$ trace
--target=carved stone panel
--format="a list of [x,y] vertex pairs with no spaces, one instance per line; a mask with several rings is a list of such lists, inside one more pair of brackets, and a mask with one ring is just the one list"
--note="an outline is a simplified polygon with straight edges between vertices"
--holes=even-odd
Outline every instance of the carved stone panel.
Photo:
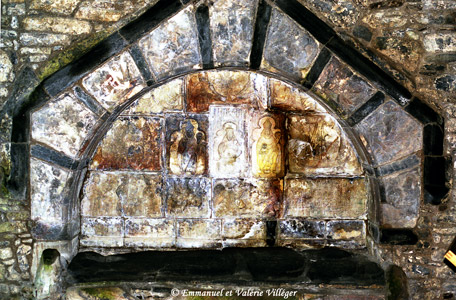
[[217,219],[184,219],[177,221],[177,246],[185,248],[217,248],[221,247],[221,220]]
[[197,115],[185,117],[177,115],[169,115],[166,120],[166,158],[167,168],[171,174],[178,175],[201,175],[207,173],[207,131],[208,133],[207,117],[203,115]]
[[148,92],[140,98],[133,103],[127,111],[122,114],[127,115],[145,115],[170,111],[181,111],[183,108],[183,79],[176,79],[160,86]]
[[165,248],[172,247],[175,242],[175,221],[173,220],[161,218],[157,219],[141,218],[128,218],[125,222],[125,237],[124,241],[126,247],[135,247],[158,248]]
[[105,136],[103,140],[99,145],[91,165],[91,169],[101,169],[103,170],[116,169],[151,170],[149,171],[160,170],[161,166],[161,138],[162,122],[159,118],[136,117],[122,117],[115,122]]
[[129,174],[128,191],[128,197],[122,201],[122,208],[124,216],[149,217],[158,217],[162,216],[161,208],[162,204],[161,177],[159,176],[146,173],[138,174],[132,173],[134,174]]
[[242,177],[246,172],[247,165],[246,138],[244,126],[245,115],[246,113],[244,109],[236,107],[211,106],[209,116],[210,124],[209,147],[210,173],[212,177],[223,177],[227,178],[238,177]]
[[97,101],[99,101],[103,107],[111,111],[117,106],[140,91],[146,86],[135,63],[128,52],[125,52],[111,59],[105,64],[83,79],[82,83],[89,93],[93,95]]
[[285,169],[285,159],[284,146],[285,142],[284,127],[284,119],[283,115],[277,114],[270,114],[258,112],[253,112],[250,117],[249,128],[249,146],[251,161],[251,172],[253,176],[263,178],[274,178],[283,176]]
[[280,180],[243,180],[236,179],[226,180],[223,179],[214,181],[214,200],[213,198],[215,216],[220,217],[227,217],[244,216],[260,218],[278,217],[280,209],[281,203],[282,186]]
[[326,114],[308,114],[304,115],[290,115],[288,119],[288,141],[287,146],[289,170],[294,173],[299,173],[307,175],[361,175],[363,171],[357,157],[356,152],[336,121],[330,116]]
[[228,247],[240,246],[243,247],[266,247],[266,223],[264,220],[252,219],[245,219],[237,218],[235,219],[224,219],[223,221],[222,228],[223,246]]
[[204,112],[208,111],[211,104],[245,104],[257,108],[267,108],[267,79],[262,75],[254,73],[241,71],[232,71],[222,70],[222,71],[198,73],[189,75],[187,81],[187,110],[193,112]]
[[166,195],[167,214],[168,216],[191,217],[205,217],[210,216],[209,205],[211,186],[210,180],[206,178],[168,178],[166,182]]
[[80,242],[82,246],[95,247],[123,247],[124,225],[124,221],[119,217],[91,218],[84,217],[81,221],[81,238]]
[[285,181],[284,206],[282,217],[286,218],[291,217],[333,218],[363,218],[366,213],[366,206],[368,194],[365,179],[333,178],[322,178],[310,179],[290,178]]
[[268,79],[268,86],[269,86],[271,106],[275,108],[287,111],[297,111],[305,113],[325,113],[326,111],[319,103],[308,94],[298,88],[279,80],[273,79]]

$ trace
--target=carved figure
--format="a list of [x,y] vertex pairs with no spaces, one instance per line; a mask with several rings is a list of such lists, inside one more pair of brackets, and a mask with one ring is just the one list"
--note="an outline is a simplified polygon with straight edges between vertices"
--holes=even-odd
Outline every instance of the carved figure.
[[260,128],[254,131],[254,136],[259,136],[257,140],[253,145],[252,150],[254,153],[254,160],[257,170],[256,175],[263,177],[274,177],[281,172],[282,164],[281,166],[282,158],[282,151],[280,143],[281,135],[281,130],[275,128],[275,120],[270,117],[263,117],[259,122]]
[[219,164],[223,166],[228,172],[234,171],[236,164],[236,160],[241,156],[242,152],[241,144],[237,138],[238,133],[236,124],[231,122],[227,122],[223,125],[223,129],[219,130],[217,133],[218,136],[223,136],[217,148],[217,152],[219,157]]
[[182,174],[186,173],[193,174],[204,174],[206,162],[206,157],[205,153],[206,149],[205,132],[200,131],[197,121],[193,119],[181,121],[180,131],[176,131],[171,135],[170,158],[169,164],[170,170],[173,174]]

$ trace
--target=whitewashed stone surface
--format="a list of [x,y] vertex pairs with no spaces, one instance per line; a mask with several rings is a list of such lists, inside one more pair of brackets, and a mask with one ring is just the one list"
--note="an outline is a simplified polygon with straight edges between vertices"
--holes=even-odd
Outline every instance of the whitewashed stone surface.
[[138,68],[132,58],[130,54],[126,51],[112,58],[106,63],[84,78],[82,82],[84,87],[105,108],[111,112],[115,107],[134,95],[144,88],[146,86]]
[[57,150],[63,152],[67,155],[73,158],[77,156],[81,145],[84,139],[91,129],[97,120],[96,115],[84,105],[74,98],[73,94],[64,94],[55,100],[47,104],[37,111],[32,114],[32,139],[48,145]]
[[201,56],[199,52],[199,45],[193,6],[191,5],[161,25],[139,41],[139,46],[154,73],[156,77],[161,78],[178,73],[185,70],[192,69],[197,69],[201,67]]

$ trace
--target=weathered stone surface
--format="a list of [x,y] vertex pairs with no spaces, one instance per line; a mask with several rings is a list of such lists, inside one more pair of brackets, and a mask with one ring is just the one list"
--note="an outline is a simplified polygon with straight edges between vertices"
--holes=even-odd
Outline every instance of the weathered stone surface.
[[183,108],[183,79],[176,79],[159,87],[152,90],[134,102],[127,111],[122,114],[128,115],[145,115],[164,112],[175,111],[181,111]]
[[49,164],[34,158],[30,158],[30,164],[31,172],[30,176],[31,194],[31,216],[32,220],[39,221],[46,224],[53,225],[62,225],[65,219],[64,202],[66,194],[66,183],[70,176],[70,172],[61,168]]
[[193,112],[204,112],[208,111],[211,104],[247,104],[256,108],[267,108],[267,79],[262,75],[250,72],[240,71],[233,71],[221,70],[219,71],[212,71],[193,74],[188,76],[187,83],[187,110]]
[[440,32],[436,33],[429,33],[424,35],[424,41],[423,39],[424,46],[426,51],[431,52],[452,52],[456,51],[456,33],[452,32]]
[[[319,52],[319,44],[314,38],[301,27],[293,21],[287,16],[275,9],[274,9],[271,16],[271,20],[268,31],[266,40],[263,60],[260,67],[269,71],[281,72],[295,79],[301,79],[305,77],[309,71],[312,64]],[[286,31],[286,35],[282,34]]]
[[117,120],[99,145],[91,165],[91,169],[101,169],[105,170],[114,169],[155,170],[160,170],[161,166],[161,141],[162,121],[156,118],[140,117],[122,117]]
[[80,242],[81,246],[94,247],[123,247],[124,225],[124,220],[118,217],[104,218],[89,218],[83,217],[81,220],[81,238]]
[[11,82],[14,80],[13,65],[11,61],[6,52],[0,50],[0,82]]
[[361,175],[363,170],[358,160],[356,152],[340,126],[337,123],[334,118],[326,114],[307,114],[302,116],[296,115],[290,115],[288,119],[288,146],[287,144],[289,171],[295,173],[299,173],[307,175]]
[[71,41],[70,36],[64,34],[60,34],[44,33],[25,32],[20,34],[20,38],[19,39],[21,44],[25,46],[43,46],[64,45],[69,45]]
[[253,28],[255,17],[256,7],[259,0],[235,0],[231,1],[225,0],[217,0],[210,5],[209,10],[210,17],[211,37],[213,48],[214,61],[216,65],[244,65],[248,63],[252,42],[254,28]]
[[166,164],[168,169],[171,174],[180,175],[201,175],[207,173],[208,154],[207,153],[207,138],[208,126],[206,116],[200,115],[189,116],[186,118],[179,116],[169,115],[166,120]]
[[71,287],[67,289],[65,297],[66,300],[100,300],[104,299],[117,300],[134,300],[135,298],[129,295],[124,289],[117,287],[88,287],[84,288],[76,287]]
[[244,123],[246,113],[244,109],[235,107],[223,107],[211,106],[209,116],[210,123],[209,126],[209,166],[211,177],[222,177],[229,178],[243,176],[246,172],[247,156]]
[[368,100],[375,92],[373,87],[358,75],[354,73],[351,69],[334,56],[333,56],[314,85],[313,90],[315,92],[324,98],[324,99],[331,100],[337,103],[344,114],[348,115],[354,111]]
[[193,7],[191,4],[188,8],[182,11],[161,25],[139,41],[139,46],[155,75],[160,78],[179,73],[186,70],[201,68],[201,57],[199,52],[199,48],[195,17],[193,13]]
[[31,246],[22,244],[18,247],[16,252],[18,260],[18,264],[21,271],[23,272],[27,272],[30,266],[28,261],[27,256],[31,254],[32,252],[32,248]]
[[128,184],[128,178],[126,174],[107,172],[103,173],[101,172],[91,172],[83,190],[84,196],[81,202],[81,215],[94,217],[105,216],[121,216],[122,209],[121,204],[121,200],[127,198]]
[[250,181],[237,179],[227,180],[220,179],[214,182],[214,213],[216,217],[234,217],[238,216],[258,218],[264,218],[278,216],[280,208],[282,186],[279,180],[270,181],[266,180],[256,180]]
[[420,167],[410,170],[393,174],[382,178],[385,192],[385,201],[387,202],[381,204],[382,225],[395,228],[414,228],[417,222],[419,214],[421,190],[421,174]]
[[298,88],[282,81],[270,78],[272,79],[268,79],[269,91],[270,89],[271,106],[285,111],[297,111],[305,113],[325,113],[326,109],[321,106],[316,100],[306,93]]
[[224,219],[222,226],[222,236],[224,240],[223,243],[224,247],[231,246],[266,247],[266,225],[264,221],[253,219]]
[[32,0],[29,7],[31,9],[35,9],[53,13],[58,13],[65,14],[67,15],[72,13],[76,7],[80,0],[56,0],[52,1],[44,0]]
[[134,95],[144,88],[146,86],[142,77],[130,54],[126,51],[116,56],[84,78],[82,82],[87,91],[93,95],[97,101],[99,101],[103,107],[110,111],[112,111],[115,107]]
[[166,192],[167,214],[168,216],[193,218],[204,217],[209,217],[210,215],[209,205],[211,186],[211,182],[206,178],[168,178],[166,182]]
[[26,30],[35,31],[49,31],[58,33],[62,33],[74,35],[87,34],[91,32],[92,28],[89,22],[77,20],[69,18],[53,17],[28,17],[23,20],[23,25]]
[[84,196],[81,202],[81,214],[84,216],[98,217],[99,216],[125,216],[148,217],[159,217],[162,215],[161,208],[161,177],[156,175],[149,174],[105,172],[91,172],[88,180],[84,187]]
[[422,149],[422,125],[408,114],[402,110],[400,106],[390,101],[380,107],[356,126],[356,127],[369,151],[375,158],[377,164],[381,164],[407,156]]
[[221,220],[213,219],[189,219],[185,220],[178,220],[177,239],[177,246],[184,248],[196,248],[213,247],[220,246],[219,240],[221,239]]
[[450,74],[452,75],[447,75],[439,77],[435,80],[435,87],[440,90],[448,92],[456,92],[456,74]]
[[102,1],[84,1],[80,4],[75,16],[76,18],[108,22],[114,22],[119,20],[125,13],[122,9],[124,9],[123,2],[131,2],[129,1],[116,2]]
[[285,167],[285,159],[284,146],[286,137],[284,135],[284,115],[267,113],[256,112],[251,114],[249,122],[249,143],[251,162],[251,172],[254,177],[271,178],[280,177],[284,175]]
[[312,11],[318,15],[323,15],[328,22],[344,29],[351,26],[355,24],[358,19],[360,12],[359,13],[358,3],[362,1],[340,0],[297,0],[304,5],[311,8]]
[[366,183],[363,178],[357,179],[335,178],[303,179],[292,179],[290,178],[285,180],[283,212],[283,217],[299,217],[332,218],[363,218],[366,212],[366,205],[368,196]]
[[124,241],[126,247],[139,247],[162,248],[166,248],[174,246],[175,242],[175,221],[168,219],[145,219],[127,218],[125,225],[125,237]]
[[278,224],[279,229],[277,238],[282,240],[285,239],[324,239],[326,236],[326,222],[324,221],[309,220],[303,219],[290,219],[288,220],[280,220]]
[[48,145],[55,149],[64,152],[67,156],[76,157],[84,139],[92,128],[96,121],[96,116],[85,106],[81,103],[71,94],[64,94],[36,111],[32,115],[32,139]]
[[328,243],[329,246],[337,246],[345,248],[355,248],[364,247],[366,244],[366,226],[364,220],[339,220],[335,221],[328,221],[326,225],[327,229],[327,233]]
[[162,216],[161,208],[162,206],[162,181],[160,176],[145,173],[143,174],[129,174],[128,183],[128,193],[126,198],[122,199],[122,211],[125,216],[148,217],[158,217]]
[[13,257],[13,253],[11,249],[12,248],[4,248],[0,249],[0,259],[5,260],[9,259],[9,258]]
[[363,18],[363,22],[368,24],[372,28],[380,28],[391,27],[396,28],[404,26],[408,22],[408,18],[404,18],[402,11],[394,8],[392,9],[388,9],[377,11],[373,11],[373,13],[369,14]]

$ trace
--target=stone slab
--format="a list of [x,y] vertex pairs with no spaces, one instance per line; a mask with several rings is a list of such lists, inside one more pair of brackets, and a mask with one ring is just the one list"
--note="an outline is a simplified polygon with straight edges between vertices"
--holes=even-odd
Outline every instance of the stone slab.
[[125,237],[124,242],[126,247],[145,248],[168,248],[174,246],[175,242],[175,222],[174,220],[159,218],[160,219],[140,218],[128,218],[125,222]]
[[192,74],[187,77],[187,110],[193,112],[204,112],[208,111],[211,104],[245,104],[257,108],[267,108],[267,79],[262,75],[250,72],[238,71],[218,70]]
[[83,217],[81,221],[81,237],[80,242],[81,246],[92,247],[123,247],[124,225],[124,220],[118,217],[102,218],[89,218]]
[[246,132],[244,126],[244,121],[247,113],[244,109],[236,107],[210,106],[209,118],[210,122],[209,127],[209,172],[212,177],[219,177],[226,178],[241,177],[245,175],[247,170],[247,149]]
[[278,233],[277,238],[282,240],[287,239],[322,239],[326,238],[326,222],[318,220],[298,219],[288,219],[284,220],[279,220],[278,225]]
[[282,194],[282,182],[279,180],[253,180],[231,179],[220,179],[214,181],[213,202],[215,217],[241,217],[264,218],[278,217],[280,210]]
[[423,126],[416,120],[403,110],[400,106],[390,100],[381,106],[365,119],[356,126],[357,131],[360,133],[361,139],[375,159],[379,165],[402,158],[423,149]]
[[333,247],[350,248],[352,249],[357,248],[361,248],[366,246],[366,225],[364,220],[336,220],[334,221],[328,221],[326,225],[327,231],[328,245]]
[[161,78],[176,74],[188,70],[201,68],[201,56],[199,50],[198,38],[194,13],[194,7],[191,5],[159,26],[139,41],[138,45],[156,77]]
[[145,173],[141,174],[135,173],[132,174],[128,174],[128,193],[126,198],[122,199],[122,211],[125,216],[145,217],[149,218],[154,217],[160,217],[163,215],[162,210],[162,177],[153,174]]
[[363,172],[357,153],[340,126],[334,118],[327,114],[308,114],[304,115],[290,115],[288,118],[288,140],[287,147],[289,171],[293,173],[298,173],[310,176],[316,175],[321,176],[331,176],[335,175],[354,176],[361,175]]
[[90,168],[101,170],[117,170],[122,169],[155,171],[161,169],[161,142],[162,120],[157,118],[141,117],[119,117],[113,124],[98,147],[92,161]]
[[269,71],[282,73],[296,80],[305,78],[311,67],[319,52],[319,43],[305,30],[286,15],[276,9],[273,9],[270,23],[265,44],[263,60],[262,59],[261,68]]
[[333,56],[328,63],[318,79],[313,86],[312,90],[323,98],[335,102],[341,111],[345,116],[349,115],[371,98],[376,91],[373,87],[358,74],[354,72],[346,65],[337,58]]
[[182,248],[217,248],[221,247],[221,220],[215,219],[184,219],[177,221],[177,247]]
[[166,192],[166,198],[167,216],[172,217],[182,217],[193,218],[210,217],[209,203],[211,192],[211,183],[209,179],[205,178],[167,178],[165,186]]
[[268,85],[270,93],[270,99],[272,107],[286,111],[297,111],[303,113],[327,113],[326,109],[318,103],[319,102],[310,96],[310,95],[298,88],[282,81],[270,78],[268,81]]
[[134,102],[123,114],[128,115],[147,115],[172,111],[182,111],[183,107],[183,79],[176,79],[160,86],[152,90]]
[[30,158],[30,179],[31,215],[31,220],[40,222],[43,225],[47,225],[51,226],[58,225],[64,225],[67,217],[68,213],[65,209],[66,205],[64,204],[67,196],[67,181],[71,177],[71,172],[62,168],[49,164],[34,158]]
[[382,178],[385,194],[385,202],[381,204],[381,222],[385,227],[400,228],[414,228],[418,220],[421,198],[421,180],[422,174],[420,168],[418,167],[410,170],[401,171]]
[[222,227],[223,247],[266,247],[266,224],[263,220],[253,219],[242,219],[238,218],[236,219],[223,219]]
[[168,115],[166,119],[166,165],[170,174],[177,175],[200,175],[207,174],[208,162],[207,144],[208,126],[208,121],[206,116],[202,115],[189,115],[185,117],[181,115]]
[[143,89],[146,85],[131,55],[127,52],[124,52],[110,59],[104,64],[88,75],[83,78],[82,85],[106,110],[111,111],[117,106]]
[[64,94],[33,113],[32,114],[32,139],[48,145],[57,150],[63,152],[67,155],[74,158],[78,155],[83,141],[94,125],[98,118],[85,106],[81,103],[71,94]]
[[214,62],[216,66],[237,65],[247,65],[248,63],[252,45],[256,7],[259,0],[234,0],[230,1],[224,0],[217,0],[210,5],[209,10],[211,34]]
[[362,178],[357,179],[341,178],[321,178],[311,179],[289,178],[285,180],[284,195],[284,204],[283,217],[287,218],[292,217],[331,218],[364,218],[366,211],[366,206],[368,195],[366,180]]

